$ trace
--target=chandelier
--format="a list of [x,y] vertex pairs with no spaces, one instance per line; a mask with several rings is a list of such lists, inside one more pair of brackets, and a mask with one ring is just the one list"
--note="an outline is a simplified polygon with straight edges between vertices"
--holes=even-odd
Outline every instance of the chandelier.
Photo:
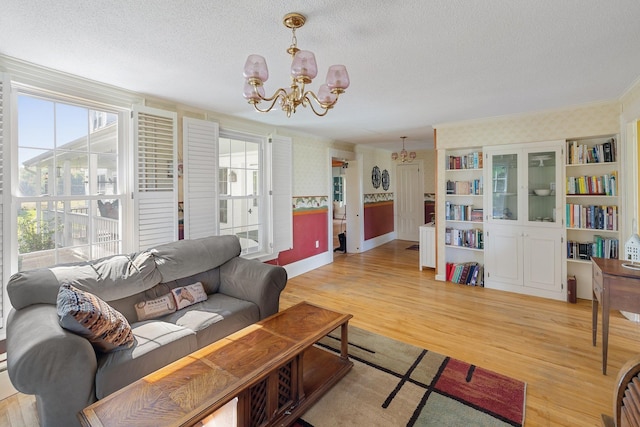
[[[283,20],[283,24],[292,30],[292,42],[287,51],[292,56],[291,75],[291,85],[288,89],[280,88],[270,97],[265,97],[265,92],[263,84],[267,81],[269,75],[265,58],[255,54],[249,55],[245,64],[243,73],[245,80],[243,95],[258,112],[270,112],[279,100],[281,109],[289,116],[296,112],[296,108],[301,105],[305,107],[310,106],[315,115],[324,116],[337,102],[338,98],[349,86],[349,77],[345,65],[333,65],[329,68],[325,84],[321,85],[317,95],[310,90],[305,90],[305,85],[311,83],[317,74],[317,66],[314,54],[310,51],[301,50],[297,48],[296,29],[302,27],[306,20],[304,15],[297,13],[288,13]],[[267,108],[261,109],[258,105],[263,101],[271,104]]]
[[401,163],[409,162],[413,161],[416,157],[416,152],[412,151],[411,152],[407,152],[405,148],[405,142],[406,136],[402,136],[404,137],[401,137],[402,141],[402,149],[399,154],[397,151],[392,153],[391,157],[394,161],[399,159]]

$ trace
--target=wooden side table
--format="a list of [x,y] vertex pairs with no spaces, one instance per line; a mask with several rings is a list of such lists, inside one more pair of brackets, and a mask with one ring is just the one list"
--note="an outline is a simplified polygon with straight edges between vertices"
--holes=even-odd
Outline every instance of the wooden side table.
[[623,267],[622,265],[625,261],[614,259],[592,258],[592,288],[593,292],[592,307],[592,341],[594,346],[596,345],[598,304],[602,303],[602,336],[603,346],[602,350],[603,360],[602,372],[606,376],[609,321],[610,310],[622,310],[636,313],[640,312],[640,271]]

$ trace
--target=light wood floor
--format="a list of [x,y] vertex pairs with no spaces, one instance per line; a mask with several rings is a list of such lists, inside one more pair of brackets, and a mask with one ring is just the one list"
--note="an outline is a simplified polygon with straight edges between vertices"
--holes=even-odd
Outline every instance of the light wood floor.
[[[281,297],[281,310],[304,300],[333,309],[354,314],[353,325],[523,380],[527,383],[526,427],[561,426],[600,426],[600,413],[612,414],[613,389],[617,373],[624,362],[640,351],[640,327],[615,312],[611,316],[608,375],[602,376],[600,334],[598,347],[591,346],[591,301],[582,300],[573,304],[491,290],[435,281],[433,270],[426,269],[421,272],[418,268],[418,252],[405,249],[416,242],[395,241],[367,252],[336,257],[334,263],[290,279]],[[35,409],[32,397],[19,394],[0,402],[0,426],[21,427],[34,425]]]

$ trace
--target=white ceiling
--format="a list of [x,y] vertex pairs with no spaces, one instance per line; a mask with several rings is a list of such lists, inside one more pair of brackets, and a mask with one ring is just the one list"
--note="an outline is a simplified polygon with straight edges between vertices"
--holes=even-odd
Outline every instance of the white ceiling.
[[[0,53],[23,60],[135,91],[222,113],[344,141],[391,149],[401,146],[400,136],[407,136],[407,149],[429,148],[433,146],[432,124],[566,107],[591,102],[618,99],[640,77],[640,0],[415,0],[376,2],[369,0],[246,0],[224,1],[202,0],[39,0],[0,0]],[[311,87],[316,92],[330,64],[346,64],[352,84],[329,115],[320,119],[304,108],[288,119],[281,110],[260,115],[242,98],[242,70],[247,54],[258,53],[266,57],[271,77],[265,85],[267,95],[289,84],[290,57],[285,51],[291,41],[291,32],[281,24],[284,14],[297,11],[307,16],[307,24],[297,31],[298,47],[315,52],[320,73]]]

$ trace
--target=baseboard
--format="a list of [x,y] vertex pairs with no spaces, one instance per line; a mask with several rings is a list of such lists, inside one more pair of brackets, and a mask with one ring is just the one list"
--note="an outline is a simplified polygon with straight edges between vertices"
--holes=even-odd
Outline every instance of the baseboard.
[[369,250],[390,242],[396,239],[396,232],[392,232],[370,239],[364,241],[362,247],[362,252]]
[[284,267],[287,272],[288,277],[291,278],[305,273],[325,265],[329,264],[333,261],[332,253],[326,252],[289,264],[285,265]]

